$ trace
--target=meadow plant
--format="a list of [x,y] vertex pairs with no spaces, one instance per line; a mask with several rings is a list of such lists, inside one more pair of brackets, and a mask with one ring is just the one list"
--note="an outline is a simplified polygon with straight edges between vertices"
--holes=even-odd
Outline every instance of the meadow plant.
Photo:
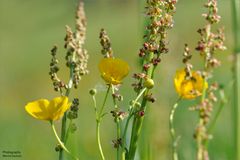
[[[55,91],[59,92],[61,97],[57,97],[50,101],[43,99],[38,100],[28,103],[25,108],[27,112],[35,118],[49,121],[51,125],[58,142],[58,144],[55,149],[55,150],[59,152],[59,160],[64,160],[63,150],[70,155],[75,159],[79,159],[72,155],[65,145],[66,145],[69,134],[74,132],[77,128],[73,121],[78,117],[78,108],[79,102],[78,98],[74,98],[71,103],[69,100],[69,95],[72,88],[77,88],[80,81],[83,76],[88,74],[87,66],[88,58],[89,57],[86,50],[83,47],[85,39],[86,29],[86,20],[84,10],[83,2],[80,2],[77,9],[76,18],[76,30],[74,33],[69,26],[66,26],[66,35],[64,39],[65,42],[64,47],[66,51],[65,61],[66,59],[66,65],[69,69],[69,79],[67,84],[59,78],[57,74],[59,70],[57,55],[57,51],[58,47],[56,45],[52,48],[51,53],[50,71],[49,74],[51,78],[53,86]],[[56,131],[54,126],[54,122],[62,117],[61,136],[60,138]]]
[[[117,150],[117,160],[122,159],[133,160],[135,156],[138,144],[138,140],[140,135],[145,114],[148,102],[154,103],[155,99],[150,91],[154,86],[154,73],[156,68],[161,61],[162,55],[168,53],[167,42],[167,31],[173,27],[173,15],[175,12],[175,8],[176,0],[165,1],[161,0],[147,0],[146,14],[149,18],[149,23],[146,27],[146,35],[144,35],[144,42],[141,49],[139,51],[139,56],[142,61],[142,72],[133,74],[133,77],[136,81],[132,85],[136,94],[136,98],[130,101],[128,112],[125,112],[120,109],[117,104],[117,100],[122,100],[122,96],[117,93],[121,85],[121,81],[127,74],[129,70],[127,63],[119,59],[113,57],[113,53],[110,41],[105,30],[101,30],[100,35],[100,42],[102,46],[102,53],[105,58],[100,61],[99,68],[102,77],[105,81],[107,85],[107,92],[100,110],[96,112],[97,128],[97,140],[101,157],[104,160],[105,158],[102,149],[99,137],[99,128],[100,118],[104,116],[102,113],[108,94],[112,89],[112,95],[114,108],[111,112],[116,123],[117,133],[116,139],[113,140],[114,146]],[[126,137],[127,132],[130,123],[132,123],[130,143],[128,143]],[[93,97],[94,103],[96,102],[95,97]],[[123,124],[121,121],[127,121]],[[95,111],[97,107],[95,106]]]
[[100,124],[102,120],[102,119],[106,114],[104,110],[108,96],[111,92],[113,101],[114,108],[111,112],[114,118],[114,121],[116,124],[117,131],[116,140],[113,140],[114,146],[117,150],[117,159],[120,159],[121,154],[120,149],[121,141],[121,121],[123,118],[125,113],[121,111],[117,103],[117,101],[121,101],[122,100],[122,96],[115,92],[119,90],[119,89],[122,82],[123,78],[127,76],[129,72],[129,68],[128,64],[124,61],[120,59],[116,58],[114,58],[109,37],[108,37],[106,32],[103,28],[100,33],[100,42],[102,46],[102,54],[104,57],[100,62],[98,67],[102,77],[105,81],[106,82],[107,90],[102,106],[98,109],[95,96],[96,94],[96,89],[94,89],[90,90],[90,95],[91,93],[94,102],[94,106],[96,117],[96,137],[100,154],[102,160],[105,160],[105,157],[102,148],[100,137]]
[[[174,80],[176,90],[179,95],[179,99],[172,109],[170,116],[170,130],[173,140],[173,159],[176,160],[178,159],[177,148],[176,150],[178,139],[175,134],[173,123],[174,114],[180,100],[185,99],[195,99],[198,97],[200,97],[198,104],[190,109],[198,112],[199,117],[199,121],[195,130],[194,137],[196,141],[197,145],[197,153],[196,160],[209,160],[208,145],[209,141],[212,137],[211,133],[214,126],[225,101],[225,97],[223,91],[219,86],[217,82],[210,81],[213,77],[213,72],[215,68],[219,67],[221,63],[215,56],[217,50],[225,50],[224,42],[225,38],[222,28],[218,29],[216,33],[213,32],[212,26],[220,21],[220,16],[218,15],[217,0],[209,0],[203,7],[207,8],[208,12],[203,14],[203,16],[207,22],[205,26],[197,31],[200,35],[200,39],[197,44],[196,50],[202,58],[203,63],[203,67],[197,71],[193,71],[193,66],[190,62],[193,55],[190,53],[190,49],[186,43],[183,56],[183,62],[186,66],[184,69],[177,71]],[[218,107],[218,111],[214,118],[211,119],[211,117],[214,107],[217,103],[218,99],[216,95],[216,91],[219,91],[221,96],[220,99],[222,101],[220,106]]]
[[[108,159],[102,147],[100,129],[103,118],[110,112],[116,127],[116,137],[112,140],[113,146],[116,150],[116,160],[134,160],[139,143],[138,143],[142,128],[144,119],[149,103],[154,103],[157,99],[152,95],[152,90],[155,86],[154,80],[155,70],[161,61],[163,56],[169,52],[167,38],[168,32],[174,25],[173,16],[175,13],[177,0],[146,0],[146,16],[148,17],[144,41],[139,51],[138,55],[141,61],[141,71],[133,74],[134,82],[132,85],[134,98],[126,100],[120,93],[123,80],[130,73],[130,68],[127,62],[119,58],[115,57],[111,44],[110,39],[105,30],[101,28],[99,37],[102,48],[101,52],[103,57],[99,62],[98,67],[101,78],[105,81],[106,92],[102,101],[99,106],[96,96],[99,92],[95,87],[88,92],[92,97],[95,114],[96,124],[96,140],[101,160]],[[187,100],[196,100],[197,104],[190,109],[198,112],[198,123],[193,137],[196,141],[197,151],[196,160],[209,160],[208,145],[211,135],[211,131],[215,124],[223,105],[218,110],[217,114],[211,119],[211,116],[214,106],[218,100],[215,92],[219,91],[221,96],[221,101],[224,102],[225,98],[223,91],[216,82],[212,82],[213,72],[215,68],[220,66],[220,62],[215,56],[216,50],[225,50],[226,48],[223,43],[225,39],[223,29],[218,29],[216,33],[213,32],[212,26],[220,21],[220,16],[218,15],[217,0],[209,0],[204,6],[208,9],[207,13],[203,15],[207,22],[205,26],[199,29],[200,39],[197,44],[196,50],[202,58],[204,66],[198,70],[193,69],[191,62],[192,55],[189,46],[186,44],[184,49],[183,62],[185,66],[181,69],[177,70],[174,80],[175,89],[179,96],[170,113],[169,120],[170,132],[172,139],[172,160],[179,160],[177,148],[179,139],[175,132],[174,125],[174,115],[180,101]],[[51,100],[41,99],[28,103],[25,107],[26,111],[36,119],[49,121],[58,143],[55,149],[59,152],[59,160],[64,160],[64,152],[68,153],[72,159],[79,159],[72,154],[66,146],[69,135],[74,132],[77,128],[74,122],[78,117],[79,103],[79,98],[73,98],[72,102],[69,98],[70,91],[74,88],[77,88],[82,77],[88,74],[87,64],[88,62],[88,56],[87,52],[84,48],[86,29],[86,20],[82,1],[77,8],[76,21],[76,29],[74,33],[69,26],[66,26],[66,34],[64,47],[66,50],[66,65],[69,70],[69,81],[66,83],[59,78],[57,74],[59,70],[58,64],[57,53],[58,47],[55,45],[51,51],[50,75],[53,85],[55,91],[59,92],[60,97],[56,97]],[[61,137],[58,136],[53,122],[60,119],[62,118]],[[120,107],[119,101],[130,101],[127,110]],[[108,98],[112,98],[112,107],[110,110],[106,107]]]

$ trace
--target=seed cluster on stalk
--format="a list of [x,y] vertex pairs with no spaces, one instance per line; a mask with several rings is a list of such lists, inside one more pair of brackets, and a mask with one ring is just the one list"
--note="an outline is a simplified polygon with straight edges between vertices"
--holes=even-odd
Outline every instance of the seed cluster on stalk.
[[113,51],[111,45],[110,38],[109,38],[105,29],[101,29],[99,37],[100,39],[100,43],[102,47],[102,48],[101,52],[104,57],[107,58],[113,57]]
[[182,62],[186,65],[185,69],[186,75],[186,79],[188,79],[192,77],[191,71],[193,67],[193,65],[188,61],[190,61],[192,57],[192,53],[191,55],[189,47],[187,44],[185,44],[183,56],[184,57]]
[[[142,68],[142,72],[140,73],[135,73],[133,76],[134,79],[136,79],[136,82],[131,85],[133,86],[135,91],[138,92],[145,87],[144,84],[145,81],[153,78],[153,73],[158,64],[161,62],[161,58],[162,54],[164,54],[168,53],[167,43],[167,31],[173,27],[173,15],[175,12],[175,4],[178,2],[175,0],[147,0],[146,13],[146,14],[149,18],[149,22],[146,28],[146,34],[144,35],[144,39],[145,41],[139,51],[139,56],[142,60],[143,61]],[[149,98],[152,103],[154,98],[152,97],[153,98]],[[151,96],[150,94],[149,97]]]
[[[224,45],[225,37],[223,28],[218,29],[216,33],[212,32],[212,25],[216,24],[220,21],[221,17],[218,15],[217,0],[207,0],[209,1],[203,6],[208,9],[208,13],[203,14],[203,18],[204,17],[208,23],[205,27],[198,30],[198,32],[200,35],[200,39],[195,49],[196,49],[203,58],[205,63],[204,65],[204,69],[201,73],[206,82],[207,81],[212,78],[212,75],[214,68],[221,66],[221,62],[215,57],[216,51],[221,50],[225,50],[226,48]],[[206,89],[205,94],[200,103],[193,109],[199,112],[200,121],[195,131],[194,136],[198,144],[198,159],[205,160],[209,160],[207,145],[208,142],[211,137],[210,133],[208,133],[208,129],[207,125],[209,124],[210,119],[213,109],[214,104],[218,100],[215,93],[219,89],[217,82],[215,82],[209,85],[208,89]]]
[[64,87],[65,89],[65,86],[64,82],[60,80],[60,79],[57,75],[58,70],[59,72],[59,68],[58,64],[59,62],[57,58],[56,59],[57,47],[56,45],[52,48],[51,52],[51,56],[52,56],[50,64],[50,70],[49,74],[51,77],[51,78],[54,88],[55,91],[59,91]]
[[[72,77],[72,79],[73,85],[76,89],[81,79],[81,77],[89,73],[87,66],[89,56],[86,51],[83,47],[85,41],[86,31],[86,19],[82,2],[80,2],[76,13],[76,30],[74,33],[72,30],[69,26],[66,26],[66,35],[64,40],[65,42],[64,47],[67,51],[65,58],[67,67],[69,67]],[[67,89],[69,86],[65,85],[57,76],[57,73],[59,69],[59,67],[57,67],[58,60],[56,58],[57,47],[55,45],[51,51],[52,59],[50,65],[50,73],[51,79],[53,83],[54,89],[59,92],[63,88]]]
[[155,103],[156,99],[151,92],[154,87],[154,73],[156,68],[161,61],[162,56],[169,52],[168,46],[167,35],[168,30],[172,28],[174,23],[173,18],[173,14],[175,13],[177,0],[146,0],[146,15],[148,19],[147,22],[146,31],[144,37],[144,43],[140,49],[138,54],[142,62],[141,69],[142,71],[139,73],[134,73],[133,77],[136,81],[132,84],[133,90],[137,93],[138,97],[136,98],[143,97],[139,107],[136,107],[135,104],[139,104],[134,101],[134,105],[130,106],[130,111],[131,115],[134,115],[132,126],[131,136],[130,143],[128,151],[127,159],[134,159],[136,153],[138,141],[141,130],[142,124],[144,119],[147,103],[150,102]]
[[78,117],[79,103],[79,99],[78,98],[74,98],[71,105],[70,110],[68,113],[68,115],[67,115],[69,119],[76,119]]

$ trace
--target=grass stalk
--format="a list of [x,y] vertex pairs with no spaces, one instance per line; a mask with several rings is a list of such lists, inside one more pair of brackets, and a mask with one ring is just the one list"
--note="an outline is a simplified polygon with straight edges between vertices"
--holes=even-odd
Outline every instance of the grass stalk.
[[178,141],[178,137],[176,137],[176,134],[174,126],[174,121],[173,123],[175,113],[181,99],[181,97],[180,97],[173,106],[170,113],[169,120],[170,133],[172,138],[172,158],[173,160],[177,160],[179,159],[178,156],[177,149]]
[[232,8],[233,14],[232,12],[233,22],[233,26],[234,46],[234,52],[233,54],[234,58],[233,71],[234,87],[234,97],[233,113],[234,131],[234,139],[235,145],[234,143],[235,153],[235,158],[236,160],[240,160],[240,152],[239,154],[240,146],[240,114],[239,116],[240,110],[240,85],[239,87],[240,81],[240,0],[232,0]]

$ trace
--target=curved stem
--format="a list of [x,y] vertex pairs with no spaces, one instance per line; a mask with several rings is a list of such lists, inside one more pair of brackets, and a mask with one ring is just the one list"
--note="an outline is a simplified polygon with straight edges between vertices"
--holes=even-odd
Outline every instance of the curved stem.
[[97,122],[96,129],[96,136],[98,147],[102,160],[105,160],[105,158],[102,150],[100,136],[100,121],[98,119],[97,105],[95,96],[93,94],[92,98],[94,103],[94,107],[96,119],[96,124]]
[[99,150],[101,157],[102,160],[106,160],[105,159],[102,148],[101,144],[100,135],[100,121],[97,120],[96,131],[96,136]]
[[134,101],[133,106],[132,104],[133,108],[135,105],[144,93],[145,92],[147,88],[143,88],[142,90],[138,95]]
[[78,160],[80,160],[78,158],[73,156],[70,151],[66,148],[63,142],[62,142],[57,134],[55,127],[52,121],[50,121],[51,127],[58,142],[62,149],[60,150],[64,149],[63,150],[70,155],[73,159]]
[[173,123],[175,112],[181,99],[180,97],[173,106],[170,113],[169,120],[170,131],[172,139],[172,156],[173,160],[178,160],[178,156],[177,151],[178,140],[176,136],[176,133],[174,127],[174,123]]

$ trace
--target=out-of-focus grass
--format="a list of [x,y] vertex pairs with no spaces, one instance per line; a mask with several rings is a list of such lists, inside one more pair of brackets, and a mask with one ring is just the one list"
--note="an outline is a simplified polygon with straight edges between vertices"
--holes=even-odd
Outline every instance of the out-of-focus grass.
[[[56,159],[58,154],[54,152],[55,140],[48,123],[36,120],[25,113],[24,106],[28,101],[40,98],[51,98],[58,95],[52,89],[48,74],[48,67],[50,59],[49,51],[56,42],[60,48],[58,56],[61,61],[61,66],[64,67],[63,57],[65,53],[62,47],[66,23],[74,28],[74,14],[77,1],[70,1],[44,0],[40,1],[22,0],[1,0],[0,5],[0,121],[0,150],[18,150],[22,152],[22,160],[29,160]],[[74,136],[70,138],[69,145],[83,159],[98,159],[98,152],[95,139],[95,121],[91,98],[88,94],[88,90],[93,87],[104,84],[99,75],[97,67],[98,62],[101,57],[98,36],[100,28],[106,28],[112,41],[115,56],[128,60],[131,67],[131,73],[124,83],[121,92],[125,97],[125,102],[120,105],[126,109],[129,98],[134,96],[130,85],[132,81],[131,74],[138,71],[138,49],[141,44],[143,13],[144,9],[140,8],[137,0],[90,0],[85,3],[88,23],[86,47],[90,55],[89,68],[91,74],[83,78],[77,91],[72,92],[71,97],[79,97],[81,106],[78,121],[77,119],[78,130]],[[178,2],[174,29],[170,31],[169,39],[170,47],[170,53],[164,57],[156,73],[156,87],[154,91],[158,101],[150,107],[146,115],[147,121],[144,126],[149,128],[143,132],[150,136],[144,140],[150,142],[153,159],[160,160],[170,159],[170,148],[168,126],[168,113],[177,98],[172,81],[176,68],[183,67],[181,61],[184,43],[189,43],[193,51],[198,38],[197,29],[205,24],[201,16],[204,0],[198,2],[186,0]],[[230,103],[228,103],[222,113],[214,131],[214,138],[210,143],[210,155],[212,159],[223,160],[231,160],[233,153]],[[182,102],[175,119],[177,132],[182,137],[179,145],[180,155],[182,159],[193,160],[195,152],[195,145],[192,137],[198,114],[190,112],[187,108],[194,102]],[[231,52],[232,42],[230,19],[230,1],[219,1],[222,18],[221,25],[225,26],[228,50],[218,56],[222,61],[223,66],[216,70],[215,74],[218,81],[226,85],[231,78],[230,68],[231,64],[228,58]],[[107,159],[113,159],[115,152],[110,141],[115,138],[115,126],[109,114],[103,121],[101,132],[102,136],[103,149],[107,154]],[[196,68],[200,68],[199,56],[194,54],[194,64]],[[66,69],[61,69],[60,76],[67,80],[68,73]],[[97,97],[100,104],[102,90]],[[111,102],[109,102],[108,109],[110,110]],[[144,149],[146,144],[141,144]]]

